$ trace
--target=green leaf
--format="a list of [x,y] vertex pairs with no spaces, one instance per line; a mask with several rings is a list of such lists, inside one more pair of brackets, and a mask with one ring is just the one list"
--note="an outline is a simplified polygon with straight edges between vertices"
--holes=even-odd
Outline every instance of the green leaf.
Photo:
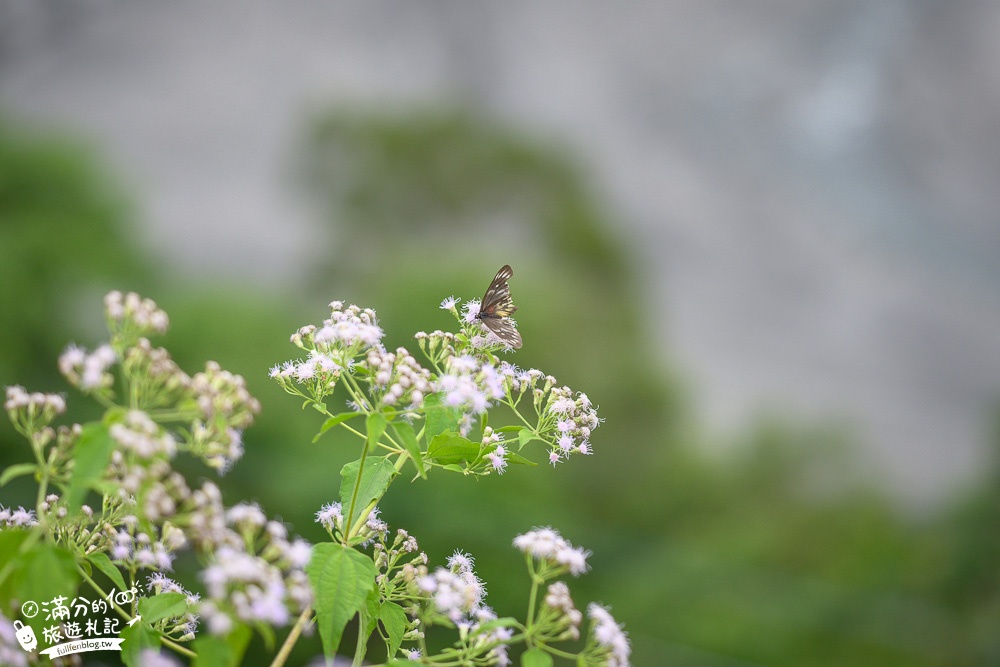
[[102,552],[95,552],[88,555],[86,559],[109,578],[117,587],[119,591],[124,590],[128,588],[120,571],[112,562],[108,556]]
[[387,601],[382,604],[379,613],[379,618],[389,638],[388,656],[394,656],[400,648],[408,621],[407,617],[401,606],[393,602]]
[[124,626],[119,635],[124,640],[121,647],[121,660],[129,667],[143,667],[144,663],[139,660],[143,651],[147,649],[156,650],[160,648],[160,636],[145,623],[141,621],[130,626]]
[[[15,557],[14,596],[23,603],[31,599],[40,605],[59,596],[67,598],[65,605],[76,596],[80,579],[73,555],[61,547],[43,542],[39,542],[23,552],[19,550]],[[27,622],[40,638],[45,614],[40,614]]]
[[455,407],[442,405],[441,394],[432,394],[424,399],[424,407],[426,412],[425,423],[425,438],[429,441],[440,433],[457,430],[459,420],[461,416],[461,411]]
[[19,558],[19,553],[25,541],[31,533],[25,530],[2,530],[0,534],[0,564],[14,563],[15,567],[11,570],[7,570],[1,565],[0,570],[6,570],[4,578],[0,581],[0,608],[9,608],[7,603],[20,598],[15,591],[20,587],[20,572],[18,566],[23,566],[24,561]]
[[206,632],[201,633],[193,642],[192,649],[198,654],[193,663],[193,667],[236,667],[241,664],[248,644],[252,636],[252,630],[246,625],[238,622],[225,637],[218,637]]
[[162,619],[177,617],[187,612],[187,596],[181,593],[162,593],[157,595],[140,599],[138,609],[143,621],[151,625]]
[[350,411],[352,412],[344,412],[327,419],[321,427],[319,431],[313,439],[313,443],[317,442],[321,436],[334,427],[356,417],[361,416],[362,413]]
[[519,449],[521,449],[527,444],[533,440],[537,439],[534,433],[529,429],[526,428],[518,432]]
[[392,463],[386,457],[368,456],[365,462],[365,467],[362,473],[355,505],[350,517],[347,517],[360,465],[360,461],[353,461],[344,465],[341,471],[342,479],[340,493],[346,526],[351,527],[363,509],[372,501],[380,498],[385,492],[396,472]]
[[449,431],[437,435],[429,443],[427,456],[443,464],[453,464],[463,460],[473,461],[478,457],[480,449],[479,445],[456,433]]
[[82,433],[73,450],[74,466],[66,497],[70,513],[76,513],[80,508],[88,490],[100,480],[109,461],[114,445],[107,426],[98,422],[92,422],[83,425]]
[[22,463],[7,467],[0,476],[0,487],[4,486],[11,480],[17,477],[32,473],[36,470],[37,466],[35,463]]
[[496,628],[505,627],[515,628],[519,625],[519,621],[515,618],[511,617],[503,617],[495,619],[477,625],[476,634],[487,634],[491,632]]
[[522,667],[552,667],[553,660],[551,655],[540,649],[536,648],[524,652],[521,657],[521,663]]
[[22,578],[19,592],[24,600],[31,599],[36,601],[49,600],[58,595],[72,597],[80,582],[73,555],[68,551],[58,546],[45,543],[38,543],[26,553],[18,556],[22,563]]
[[375,630],[378,622],[379,614],[380,589],[374,585],[369,592],[359,617],[360,625],[359,637],[362,638],[362,645],[355,650],[360,652],[360,658],[363,659],[367,649],[368,639]]
[[426,474],[423,460],[423,456],[413,426],[407,422],[393,423],[393,429],[399,439],[410,456],[420,476],[426,479]]
[[517,432],[527,429],[522,425],[509,425],[494,429],[495,431],[504,433]]
[[508,451],[505,458],[509,463],[533,466],[537,466],[537,463],[518,454],[513,452]]
[[418,662],[409,660],[393,660],[387,663],[386,663],[384,667],[423,667],[423,663]]
[[316,595],[315,607],[318,626],[325,656],[332,660],[340,644],[345,626],[364,607],[369,591],[374,587],[377,571],[373,562],[367,555],[333,542],[314,545],[311,558],[306,570]]
[[374,413],[366,416],[366,424],[367,442],[370,452],[374,450],[385,431],[388,422],[384,414],[378,413]]

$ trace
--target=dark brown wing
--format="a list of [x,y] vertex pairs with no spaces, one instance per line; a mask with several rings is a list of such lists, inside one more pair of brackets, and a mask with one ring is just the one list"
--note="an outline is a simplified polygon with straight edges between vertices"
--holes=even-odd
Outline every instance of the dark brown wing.
[[513,271],[509,265],[504,265],[498,272],[488,288],[482,300],[480,308],[480,318],[484,320],[488,318],[499,318],[508,317],[516,311],[517,307],[513,304],[507,280],[513,276]]
[[513,348],[518,349],[522,347],[522,339],[519,333],[510,320],[506,318],[490,318],[489,317],[481,320],[484,325],[491,331],[506,345]]

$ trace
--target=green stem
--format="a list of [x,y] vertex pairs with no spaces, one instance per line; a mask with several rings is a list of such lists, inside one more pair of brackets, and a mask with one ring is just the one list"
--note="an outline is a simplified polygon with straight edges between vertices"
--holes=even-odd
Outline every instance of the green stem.
[[[366,459],[369,451],[369,441],[366,437],[359,463],[359,467],[346,517],[346,521],[350,522],[354,514],[354,510],[359,492]],[[356,534],[356,525],[352,525],[344,536],[344,545],[347,546],[349,539]]]
[[309,620],[312,614],[312,606],[305,609],[299,617],[279,651],[269,667],[283,667],[289,656],[291,651]]
[[363,636],[364,630],[364,622],[359,617],[358,630],[358,639],[355,652],[352,663],[352,667],[361,667],[366,652],[367,646],[366,637]]
[[[530,636],[534,618],[535,609],[539,579],[535,571],[532,556],[526,553],[525,556],[531,580],[531,587],[526,618],[526,627],[528,635]],[[526,642],[531,645],[530,641]]]

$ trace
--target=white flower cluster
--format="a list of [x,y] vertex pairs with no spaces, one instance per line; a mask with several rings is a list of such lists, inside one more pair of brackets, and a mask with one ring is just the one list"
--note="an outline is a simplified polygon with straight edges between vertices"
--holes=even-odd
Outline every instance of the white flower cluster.
[[554,611],[558,617],[557,625],[564,626],[565,637],[559,639],[570,639],[575,640],[579,639],[579,626],[582,620],[582,613],[576,608],[567,585],[562,581],[549,584],[544,600],[545,606]]
[[142,459],[150,459],[161,454],[170,459],[176,454],[177,446],[171,435],[156,424],[145,412],[138,410],[131,410],[125,415],[124,423],[117,423],[112,425],[109,430],[109,434],[122,449],[132,453]]
[[[224,510],[218,501],[217,489],[213,486],[195,493],[203,508],[199,538],[203,541],[202,548],[210,554],[210,563],[201,574],[210,598],[197,607],[212,634],[225,635],[233,628],[233,618],[249,623],[261,622],[276,626],[285,626],[293,613],[297,613],[312,603],[312,593],[304,569],[310,557],[311,547],[303,540],[287,541],[287,530],[283,524],[268,520],[260,508],[252,504],[243,504]],[[248,545],[260,546],[259,554],[248,551]]]
[[[165,629],[168,634],[176,633],[178,639],[182,641],[194,640],[199,618],[196,611],[201,599],[199,594],[191,592],[175,581],[169,578],[160,572],[156,572],[148,577],[146,589],[149,593],[157,595],[163,593],[178,593],[185,596],[186,609],[184,613],[179,615],[171,620],[171,624]],[[147,667],[151,663],[140,662],[143,667]]]
[[10,413],[18,411],[23,411],[27,413],[33,418],[45,415],[52,415],[42,421],[49,421],[55,416],[64,412],[66,407],[65,399],[61,395],[55,394],[45,394],[38,392],[29,393],[24,387],[15,385],[7,387],[6,392],[5,409]]
[[334,301],[330,303],[331,317],[323,322],[323,326],[312,334],[312,339],[318,350],[327,351],[335,348],[348,349],[360,348],[365,349],[380,347],[384,332],[378,325],[375,311],[369,308],[362,309],[354,304],[345,307],[342,301]]
[[[214,600],[229,599],[238,618],[249,623],[260,621],[275,626],[285,626],[289,620],[289,612],[285,603],[287,591],[281,572],[264,559],[246,552],[228,547],[221,547],[213,555],[213,563],[203,571],[202,576],[208,590],[209,597]],[[211,601],[202,607],[202,612],[207,616],[210,630],[215,634],[226,634],[229,628],[222,630],[229,618],[219,619],[218,606]]]
[[139,334],[152,333],[165,333],[169,325],[169,319],[165,311],[158,308],[156,303],[151,299],[143,299],[138,294],[131,292],[124,295],[118,291],[112,291],[106,295],[104,301],[106,315],[113,331],[125,331],[133,329]]
[[509,646],[507,642],[513,637],[513,630],[505,626],[497,626],[484,632],[483,626],[498,618],[495,612],[489,607],[484,605],[473,613],[475,621],[469,628],[469,634],[473,636],[472,649],[484,646],[493,646],[486,655],[487,663],[502,667],[506,667],[512,664],[508,654]]
[[149,379],[143,388],[142,398],[147,407],[169,405],[175,402],[180,392],[189,390],[191,379],[172,359],[168,351],[161,347],[154,347],[148,338],[141,337],[130,347],[125,349],[123,365],[129,377],[148,377]]
[[20,506],[15,509],[5,507],[0,504],[0,529],[15,528],[30,528],[38,524],[34,510],[29,510]]
[[180,529],[168,525],[163,528],[161,538],[157,539],[145,532],[137,530],[138,520],[133,516],[127,516],[121,521],[126,527],[117,531],[110,530],[113,534],[109,551],[110,558],[115,562],[129,569],[133,568],[168,571],[172,569],[175,551],[186,545],[186,538]]
[[585,550],[574,546],[566,540],[554,529],[547,527],[534,529],[516,537],[513,542],[515,548],[530,555],[536,559],[577,576],[588,570],[586,560],[590,553]]
[[446,616],[453,622],[457,623],[481,609],[483,600],[486,594],[485,586],[472,570],[473,559],[465,554],[458,553],[449,560],[450,569],[438,568],[432,573],[421,576],[417,582],[419,589],[430,597],[437,611]]
[[553,464],[564,460],[574,453],[591,454],[592,450],[589,440],[591,434],[600,424],[596,409],[586,394],[580,392],[575,395],[568,386],[558,386],[555,378],[536,369],[523,370],[505,361],[500,363],[499,369],[508,397],[515,402],[526,394],[530,395],[534,405],[540,416],[538,434],[550,444],[549,461]]
[[[345,524],[345,518],[341,502],[326,503],[316,514],[316,522],[321,524],[336,540],[338,534],[342,535],[348,528]],[[377,540],[383,543],[389,529],[387,523],[379,517],[380,509],[374,506],[355,536],[361,538],[361,546],[367,546]]]
[[201,417],[192,424],[191,452],[219,471],[224,472],[243,456],[242,431],[253,423],[255,415],[260,412],[260,404],[249,392],[243,377],[224,370],[215,362],[207,362],[205,371],[194,375],[190,384]]
[[358,366],[367,370],[370,374],[370,385],[372,389],[373,398],[382,405],[408,404],[409,409],[418,409],[422,406],[424,397],[432,391],[429,371],[421,367],[414,357],[404,347],[400,347],[393,353],[371,348],[364,359]]
[[594,640],[606,656],[606,666],[611,667],[628,667],[631,650],[627,635],[621,626],[615,620],[607,609],[595,603],[591,603],[588,607],[587,614],[591,621],[591,634]]
[[59,370],[71,385],[76,387],[85,393],[109,389],[113,385],[114,377],[110,372],[110,368],[116,362],[116,354],[109,344],[105,344],[88,354],[84,348],[73,345],[69,346],[60,357],[58,362]]
[[[127,448],[112,452],[106,475],[109,480],[117,484],[120,502],[135,506],[136,510],[146,519],[156,522],[164,521],[173,517],[181,506],[190,498],[191,492],[183,475],[173,470],[166,458],[143,459]],[[127,438],[139,438],[134,432],[126,429]]]
[[343,531],[344,518],[342,512],[342,504],[339,502],[325,504],[320,510],[316,512],[316,521],[325,527],[331,534],[337,531]]
[[567,457],[574,452],[585,454],[593,453],[589,441],[592,431],[598,427],[600,422],[595,409],[586,394],[580,392],[574,398],[571,390],[566,386],[551,388],[548,399],[547,412],[556,422],[557,435],[556,448],[550,452],[550,461],[554,463],[558,460]]
[[56,394],[30,393],[21,386],[9,386],[6,390],[5,408],[12,423],[16,429],[40,447],[49,443],[56,435],[56,431],[48,426],[56,416],[63,413],[66,407],[65,399],[61,396]]
[[462,434],[467,435],[475,417],[485,412],[492,402],[504,398],[504,390],[501,376],[493,365],[481,361],[469,355],[447,357],[445,364],[446,373],[442,374],[434,384],[435,391],[442,394],[444,405],[461,409],[464,414],[459,423]]
[[483,436],[481,442],[484,447],[493,446],[493,449],[488,453],[486,458],[488,459],[493,470],[499,474],[503,474],[508,464],[507,457],[508,452],[506,446],[503,441],[503,434],[495,431],[490,426],[486,426],[483,431]]

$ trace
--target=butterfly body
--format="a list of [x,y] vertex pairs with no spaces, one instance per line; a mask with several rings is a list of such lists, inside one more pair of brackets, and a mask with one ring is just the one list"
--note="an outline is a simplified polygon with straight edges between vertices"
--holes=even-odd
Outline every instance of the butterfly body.
[[504,265],[498,272],[488,288],[482,300],[477,318],[506,345],[513,348],[520,348],[522,344],[521,336],[509,318],[518,309],[512,302],[508,281],[513,275],[513,271],[509,265]]

